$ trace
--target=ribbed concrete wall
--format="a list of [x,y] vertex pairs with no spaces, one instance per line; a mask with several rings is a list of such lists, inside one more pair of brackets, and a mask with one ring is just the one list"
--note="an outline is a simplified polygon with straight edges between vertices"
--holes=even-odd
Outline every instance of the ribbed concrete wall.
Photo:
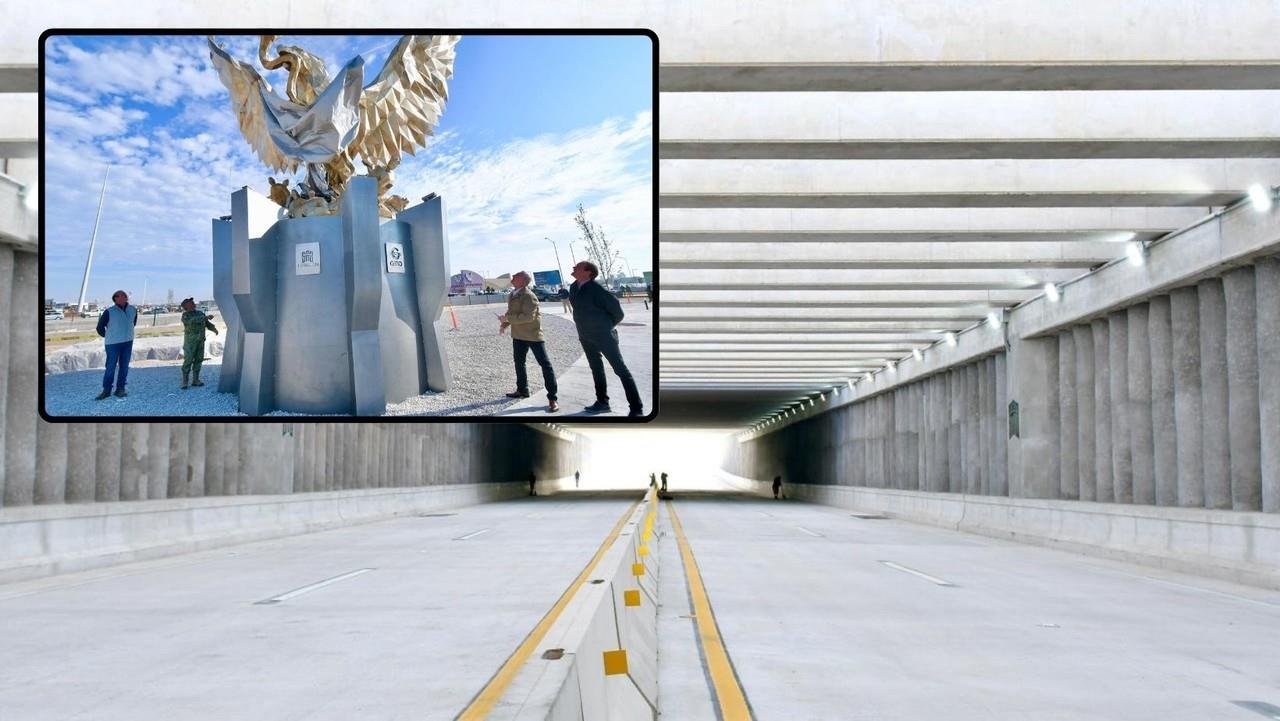
[[1005,392],[1004,355],[997,354],[957,367],[853,405],[844,406],[731,449],[724,468],[735,475],[765,480],[779,474],[790,482],[996,495],[1007,495]]
[[[576,444],[522,425],[298,424],[50,424],[35,420],[33,395],[27,402],[26,433],[16,432],[12,415],[6,424],[5,506],[269,494],[499,482],[525,483],[530,470],[545,479],[571,475],[579,465]],[[6,401],[10,409],[23,401],[11,394]]]
[[[1280,258],[1268,257],[1066,328],[1038,340],[1036,350],[1012,350],[959,366],[731,446],[724,467],[730,473],[761,481],[781,474],[788,483],[827,484],[928,491],[1250,511],[1280,512]],[[1008,400],[1015,392],[1005,370],[1013,352],[1040,352],[1039,378],[1025,379],[1020,402],[1044,407],[1023,409],[1022,437],[1031,432],[1046,442],[1029,462],[1048,466],[1035,469],[1037,486],[1009,489]],[[1028,429],[1027,411],[1048,426]]]
[[313,424],[103,423],[49,424],[39,419],[36,411],[39,362],[37,303],[38,256],[0,243],[0,297],[5,301],[0,320],[0,440],[4,463],[0,467],[0,507],[221,496],[298,493],[316,491],[500,482],[524,483],[531,469],[540,479],[571,475],[578,466],[581,449],[572,442],[524,425],[438,424]]

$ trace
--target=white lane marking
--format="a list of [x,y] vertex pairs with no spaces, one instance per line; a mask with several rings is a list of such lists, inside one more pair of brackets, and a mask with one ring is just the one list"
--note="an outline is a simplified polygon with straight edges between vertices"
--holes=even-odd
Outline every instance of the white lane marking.
[[485,528],[453,539],[454,540],[467,540],[488,532],[492,529]]
[[773,517],[773,515],[767,512],[757,510],[756,513],[757,513],[763,516],[769,517]]
[[1280,708],[1265,702],[1253,701],[1244,701],[1236,700],[1230,702],[1237,706],[1260,714],[1276,720],[1280,721]]
[[371,568],[362,568],[308,585],[265,600],[256,602],[255,605],[269,605],[285,601],[326,586],[350,578],[375,570]]
[[815,537],[825,537],[821,534],[813,531],[803,527],[796,526],[797,529],[805,533]]
[[1165,579],[1130,573],[1113,569],[1107,569],[1130,577],[1181,588],[1192,591],[1231,599],[1274,608],[1280,607],[1280,605],[1269,601],[1242,596]]
[[941,586],[955,587],[953,583],[924,573],[889,561],[879,560],[880,563],[886,566],[924,579]]

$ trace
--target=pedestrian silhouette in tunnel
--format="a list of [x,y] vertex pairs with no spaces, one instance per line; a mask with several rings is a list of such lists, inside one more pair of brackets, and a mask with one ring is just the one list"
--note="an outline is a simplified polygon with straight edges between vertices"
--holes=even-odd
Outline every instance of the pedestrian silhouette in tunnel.
[[782,480],[780,474],[773,479],[772,486],[773,495],[775,500],[779,499],[780,493],[782,486]]

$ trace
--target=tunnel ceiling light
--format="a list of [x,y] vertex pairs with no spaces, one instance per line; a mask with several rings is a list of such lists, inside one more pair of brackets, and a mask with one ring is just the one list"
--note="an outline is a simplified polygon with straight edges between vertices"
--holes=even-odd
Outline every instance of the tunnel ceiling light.
[[916,361],[920,362],[923,358],[922,351],[918,348],[912,349],[912,354]]
[[1136,266],[1141,266],[1145,263],[1146,247],[1141,241],[1132,241],[1126,247],[1126,254],[1130,263]]
[[885,367],[888,372],[892,373],[896,373],[896,364],[892,361],[887,361]]
[[999,329],[1002,322],[1000,314],[996,310],[988,313],[986,320],[987,325],[992,329]]
[[947,332],[944,337],[946,344],[951,347],[955,347],[957,343],[956,334],[953,332]]
[[29,183],[21,187],[19,194],[25,208],[30,212],[35,212],[38,208],[39,203],[38,190],[38,183]]
[[1061,296],[1058,288],[1056,284],[1050,282],[1045,284],[1044,289],[1044,293],[1049,302],[1058,302]]
[[1271,209],[1274,199],[1274,193],[1272,189],[1261,184],[1253,184],[1248,189],[1248,196],[1254,210],[1260,212],[1266,212]]

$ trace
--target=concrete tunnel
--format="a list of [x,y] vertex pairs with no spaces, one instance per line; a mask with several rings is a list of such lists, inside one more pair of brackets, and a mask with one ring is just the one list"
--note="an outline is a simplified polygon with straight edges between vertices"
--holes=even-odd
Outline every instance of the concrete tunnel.
[[[645,25],[659,34],[659,419],[647,425],[327,423],[47,423],[37,417],[39,221],[26,198],[38,182],[36,37],[57,18],[28,15],[0,37],[0,287],[6,294],[0,333],[0,719],[727,719],[1280,719],[1280,109],[1280,20],[1273,3],[1143,0],[1060,9],[1055,2],[771,4],[718,0],[698,6],[662,1],[634,11],[576,6],[571,22],[588,27]],[[464,27],[565,25],[554,7],[503,0],[423,17]],[[372,15],[326,7],[317,24],[357,28]],[[195,9],[167,9],[182,25],[217,25]],[[239,16],[270,21],[257,5],[228,2]],[[112,13],[150,20],[147,1]],[[667,472],[667,493],[651,490],[648,475]]]

